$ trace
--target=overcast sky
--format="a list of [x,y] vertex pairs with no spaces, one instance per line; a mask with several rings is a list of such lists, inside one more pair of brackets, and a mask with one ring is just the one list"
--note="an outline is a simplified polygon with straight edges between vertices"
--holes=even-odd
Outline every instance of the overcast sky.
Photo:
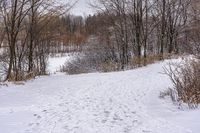
[[75,6],[74,8],[73,6],[73,10],[72,8],[71,13],[75,14],[76,15],[80,15],[85,16],[86,15],[93,14],[94,13],[94,9],[93,9],[88,5],[89,1],[90,0],[78,0],[78,2]]

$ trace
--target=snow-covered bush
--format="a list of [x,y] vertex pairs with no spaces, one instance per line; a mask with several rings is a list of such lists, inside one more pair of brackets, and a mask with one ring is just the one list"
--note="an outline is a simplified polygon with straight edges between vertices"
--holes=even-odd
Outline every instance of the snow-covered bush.
[[105,51],[87,51],[89,52],[84,52],[81,56],[77,56],[75,59],[70,62],[68,62],[63,66],[61,67],[61,71],[70,74],[78,74],[83,73],[98,72],[96,71],[103,72],[114,71],[119,70],[119,64],[113,60],[110,54]]
[[177,101],[180,103],[186,103],[189,107],[190,108],[194,108],[198,107],[198,104],[200,104],[200,60],[198,59],[187,59],[189,60],[185,60],[180,64],[169,64],[169,68],[165,68],[165,72],[170,78],[173,83],[173,88],[170,88],[170,93],[169,95],[171,96],[172,100]]

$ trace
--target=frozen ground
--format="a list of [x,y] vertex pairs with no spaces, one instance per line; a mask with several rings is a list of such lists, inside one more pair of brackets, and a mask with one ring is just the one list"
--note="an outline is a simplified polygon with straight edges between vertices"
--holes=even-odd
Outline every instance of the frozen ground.
[[[16,85],[10,84],[8,87],[4,86],[0,88],[0,133],[200,133],[200,110],[179,110],[178,107],[172,104],[169,99],[159,99],[159,92],[172,85],[167,77],[159,72],[163,71],[162,67],[167,63],[165,62],[153,64],[143,68],[123,72],[103,73],[95,73],[69,76],[61,73],[53,74],[55,75],[41,77],[31,81],[29,81],[23,85]],[[56,68],[51,71],[54,72]]]

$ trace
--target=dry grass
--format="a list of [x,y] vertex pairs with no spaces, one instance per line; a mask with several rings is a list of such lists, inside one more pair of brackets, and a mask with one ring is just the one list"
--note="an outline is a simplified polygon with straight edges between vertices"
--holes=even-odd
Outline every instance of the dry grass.
[[109,61],[101,63],[97,69],[98,71],[105,72],[118,71],[120,70],[120,63],[119,63],[112,61]]
[[145,65],[156,63],[154,62],[166,59],[175,58],[175,55],[168,54],[164,54],[162,57],[162,58],[161,60],[161,55],[149,55],[145,58],[146,57],[139,57],[141,58],[135,57],[131,58],[130,62],[130,66],[133,68],[138,67],[147,66]]
[[[77,74],[94,72],[98,71],[99,72],[109,72],[122,70],[121,63],[116,61],[114,61],[103,54],[103,56],[101,52],[101,54],[95,55],[94,53],[92,57],[91,54],[86,54],[85,56],[81,57],[77,57],[76,59],[69,63],[69,62],[62,66],[61,69],[62,72],[66,72],[68,74],[72,74],[70,75]],[[160,61],[160,55],[151,55],[146,58],[142,57],[141,58],[135,57],[131,58],[129,64],[126,66],[124,67],[127,69],[131,69],[148,65],[149,64],[155,63],[156,61]],[[163,56],[165,60],[166,59],[171,58],[171,55],[167,55],[167,54]]]
[[169,64],[169,68],[165,68],[165,72],[170,78],[173,83],[174,88],[169,88],[174,91],[173,92],[172,99],[175,99],[176,101],[186,103],[190,108],[194,108],[198,107],[198,104],[200,104],[200,61],[197,59],[194,59],[190,60],[186,60],[181,64]]
[[18,72],[18,74],[12,73],[9,79],[8,80],[9,82],[16,81],[16,82],[21,81],[25,81],[30,80],[35,78],[38,74],[36,71],[34,71],[29,73],[23,72]]

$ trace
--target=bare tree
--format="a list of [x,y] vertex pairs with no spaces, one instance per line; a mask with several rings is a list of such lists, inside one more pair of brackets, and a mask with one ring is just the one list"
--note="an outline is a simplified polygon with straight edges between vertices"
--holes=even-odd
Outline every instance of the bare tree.
[[[34,72],[41,74],[45,74],[46,62],[45,62],[48,52],[48,45],[52,42],[48,32],[52,29],[49,28],[49,23],[54,20],[55,16],[59,17],[68,11],[71,7],[68,3],[60,5],[56,2],[45,0],[9,0],[5,1],[1,1],[1,16],[2,16],[5,29],[6,36],[4,37],[4,41],[8,48],[9,53],[8,55],[9,61],[6,70],[7,75],[5,80],[21,80],[28,74]],[[44,46],[44,38],[47,39]],[[38,64],[39,61],[41,65],[37,65]]]
[[[9,49],[10,53],[10,57],[8,69],[7,75],[6,79],[10,79],[12,75],[11,76],[13,70],[16,74],[14,75],[17,75],[18,71],[17,64],[16,48],[17,42],[17,37],[19,33],[21,28],[22,28],[22,23],[29,10],[29,9],[26,8],[27,0],[15,0],[13,1],[3,1],[2,15],[3,15],[6,32],[8,40]],[[15,80],[17,80],[17,76],[15,78]]]

